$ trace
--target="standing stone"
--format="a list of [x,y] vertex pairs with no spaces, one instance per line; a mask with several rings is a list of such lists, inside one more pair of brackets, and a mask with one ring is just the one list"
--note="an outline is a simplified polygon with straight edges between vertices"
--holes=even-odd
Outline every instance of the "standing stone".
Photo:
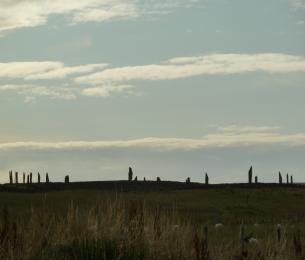
[[129,167],[128,176],[128,180],[131,181],[133,180],[133,171],[131,167]]
[[9,178],[10,184],[13,184],[13,172],[11,169],[9,172]]
[[69,183],[69,175],[66,175],[65,178],[65,182],[66,184]]
[[49,183],[49,177],[47,172],[46,175],[46,183]]
[[255,176],[255,184],[258,184],[258,178],[259,177]]
[[293,176],[291,174],[290,178],[290,180],[291,178],[290,183],[293,184]]
[[209,183],[209,177],[207,173],[205,173],[205,184],[208,185]]
[[248,183],[251,184],[252,184],[252,170],[253,172],[252,166],[251,166],[248,173]]
[[40,183],[41,178],[40,177],[40,173],[38,171],[38,183]]
[[25,172],[23,172],[23,184],[25,184]]
[[159,177],[157,177],[157,182],[161,182],[161,178]]
[[32,183],[32,172],[30,172],[30,183]]
[[30,177],[28,173],[27,175],[27,184],[31,183],[30,182]]
[[279,184],[282,184],[282,176],[280,171],[279,174]]
[[287,172],[286,177],[286,181],[288,185],[289,183],[289,176]]
[[18,172],[15,172],[15,183],[18,184]]

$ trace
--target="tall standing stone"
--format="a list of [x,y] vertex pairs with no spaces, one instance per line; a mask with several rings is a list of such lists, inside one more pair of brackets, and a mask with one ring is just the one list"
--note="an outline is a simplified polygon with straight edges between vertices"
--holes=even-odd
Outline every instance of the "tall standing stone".
[[286,177],[286,183],[289,184],[289,176],[287,172]]
[[133,180],[133,171],[131,167],[129,167],[128,176],[128,180],[131,181]]
[[205,184],[208,185],[209,183],[209,177],[207,173],[205,173]]
[[40,184],[41,178],[39,171],[37,176],[38,180],[38,184],[39,182]]
[[251,184],[252,184],[252,176],[253,172],[252,174],[253,169],[252,166],[251,166],[248,173],[248,183]]
[[16,170],[15,175],[15,183],[18,184],[18,172]]
[[282,184],[282,176],[280,171],[279,174],[279,184]]
[[24,185],[26,180],[25,179],[25,172],[23,172],[23,183]]
[[11,169],[9,172],[9,178],[10,184],[13,184],[13,172]]

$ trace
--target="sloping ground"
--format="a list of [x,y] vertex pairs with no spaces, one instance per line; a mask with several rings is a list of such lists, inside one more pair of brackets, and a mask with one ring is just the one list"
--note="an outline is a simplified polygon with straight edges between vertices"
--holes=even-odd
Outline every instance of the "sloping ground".
[[0,186],[0,191],[25,192],[41,192],[48,191],[71,190],[99,190],[128,191],[155,191],[170,190],[191,189],[203,187],[203,185],[197,183],[187,184],[179,182],[174,182],[164,181],[160,182],[152,181],[131,181],[133,182],[125,181],[93,181],[91,182],[82,182],[60,183],[47,183],[17,184],[5,184]]
[[303,185],[288,185],[266,184],[255,185],[235,184],[211,185],[178,183],[172,182],[164,182],[130,183],[126,181],[120,182],[90,182],[65,184],[61,183],[21,185],[1,185],[0,200],[1,207],[8,207],[15,214],[22,214],[34,207],[40,208],[44,207],[51,208],[55,211],[65,211],[70,204],[78,205],[80,210],[85,210],[89,206],[96,203],[102,203],[108,200],[116,200],[119,198],[125,201],[141,201],[148,205],[159,206],[164,207],[170,210],[174,209],[178,211],[184,216],[195,221],[200,221],[231,223],[239,223],[242,219],[254,222],[258,221],[279,222],[283,219],[291,221],[305,221],[305,189]]
[[288,184],[279,185],[275,183],[267,183],[251,184],[251,185],[243,183],[229,184],[210,184],[208,185],[200,183],[189,183],[169,181],[162,181],[160,182],[152,181],[93,181],[91,182],[78,182],[64,183],[56,182],[52,183],[45,184],[47,183],[17,184],[4,184],[0,185],[0,191],[17,192],[45,192],[49,191],[72,190],[87,190],[101,190],[124,191],[163,191],[197,189],[220,189],[232,187],[233,188],[244,188],[248,189],[259,188],[277,187],[286,188],[290,187],[301,188],[305,188],[304,184]]
[[283,188],[266,188],[254,189],[225,188],[221,189],[207,189],[149,192],[131,192],[117,193],[109,191],[86,190],[58,191],[46,193],[24,193],[0,192],[0,203],[3,207],[0,217],[0,259],[105,259],[129,260],[140,259],[162,259],[233,260],[248,260],[269,259],[273,260],[304,259],[305,255],[304,246],[304,218],[305,206],[303,202],[305,197],[305,189]]
[[[195,183],[188,184],[177,182],[143,182],[112,181],[106,182],[52,183],[47,184],[13,185],[5,184],[0,186],[0,246],[0,259],[211,259],[215,260],[232,259],[244,259],[244,252],[249,260],[266,259],[282,260],[293,259],[305,259],[305,190],[303,185],[260,184],[256,185],[236,184],[207,185]],[[244,239],[252,235],[258,242],[253,244],[247,242],[241,253],[241,224],[244,228]],[[208,252],[212,258],[196,258],[194,253]],[[208,249],[203,242],[208,238]],[[215,228],[217,223],[222,228]]]
[[230,187],[235,188],[245,188],[249,189],[262,187],[266,188],[267,187],[286,187],[305,188],[305,184],[300,184],[286,185],[288,184],[279,185],[275,183],[267,183],[253,184],[251,185],[243,183],[229,184],[213,184],[207,185],[200,183],[189,183],[169,181],[163,181],[159,182],[153,181],[94,181],[90,182],[72,182],[67,184],[65,183],[53,182],[46,184],[47,183],[17,184],[4,184],[0,185],[0,191],[17,192],[45,192],[49,191],[72,190],[87,190],[101,190],[124,191],[166,191],[177,190],[200,189],[221,189]]

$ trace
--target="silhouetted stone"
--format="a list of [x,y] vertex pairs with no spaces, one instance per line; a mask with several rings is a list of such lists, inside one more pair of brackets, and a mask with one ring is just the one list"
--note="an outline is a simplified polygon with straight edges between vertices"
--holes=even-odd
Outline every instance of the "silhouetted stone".
[[251,184],[252,184],[252,173],[253,169],[252,166],[251,166],[248,173],[248,183]]
[[32,172],[30,172],[30,183],[32,183]]
[[15,183],[18,184],[18,172],[15,172]]
[[11,169],[9,172],[9,178],[10,184],[13,184],[13,172]]
[[280,171],[279,174],[279,184],[282,184],[282,176]]
[[38,183],[40,183],[41,179],[39,171],[38,173],[38,177],[37,175],[38,179]]
[[186,182],[188,185],[190,182],[190,177],[187,177]]
[[27,175],[27,184],[31,183],[30,182],[30,177],[28,173]]
[[129,167],[128,176],[128,180],[131,181],[133,180],[133,171],[131,167]]
[[289,176],[287,172],[286,177],[286,181],[288,185],[289,183]]
[[209,177],[207,173],[205,173],[205,184],[208,185],[209,183]]
[[258,184],[258,178],[259,177],[255,176],[255,184]]
[[293,176],[291,174],[290,179],[290,183],[293,184]]
[[157,177],[157,182],[161,182],[161,178],[159,177]]
[[49,177],[47,172],[46,175],[46,183],[49,183]]
[[145,183],[146,179],[145,176],[143,180]]
[[23,171],[23,184],[25,184],[25,173]]
[[69,179],[69,175],[66,175],[65,178],[65,183],[69,183],[70,182]]
[[134,181],[137,181],[138,180],[137,175],[134,179]]

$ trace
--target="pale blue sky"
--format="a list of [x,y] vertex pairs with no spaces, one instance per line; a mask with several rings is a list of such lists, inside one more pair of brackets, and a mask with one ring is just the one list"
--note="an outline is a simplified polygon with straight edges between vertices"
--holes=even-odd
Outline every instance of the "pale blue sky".
[[271,181],[276,179],[276,172],[280,170],[292,172],[298,181],[304,181],[305,123],[305,0],[270,0],[266,1],[224,0],[81,0],[67,1],[13,0],[0,3],[0,159],[0,181],[6,181],[8,170],[50,172],[54,180],[62,180],[67,171],[74,180],[123,179],[129,165],[134,167],[139,176],[184,180],[188,176],[201,182],[204,171],[209,171],[213,182],[243,181],[248,167],[252,164],[262,180]]

